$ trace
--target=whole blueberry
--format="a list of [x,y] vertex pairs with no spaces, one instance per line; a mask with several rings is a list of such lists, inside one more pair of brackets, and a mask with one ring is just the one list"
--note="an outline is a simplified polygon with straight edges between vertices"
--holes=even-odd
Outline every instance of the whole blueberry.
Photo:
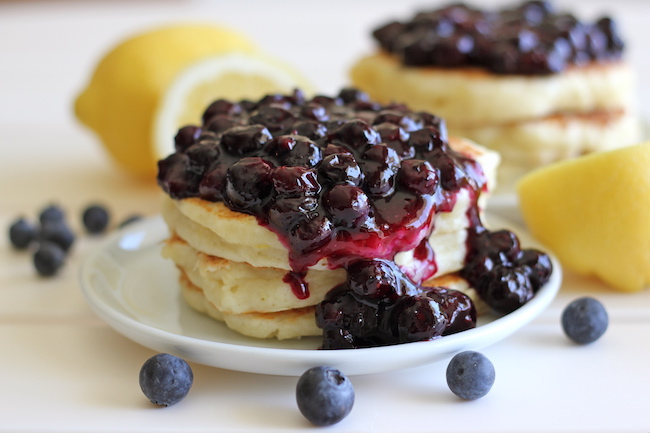
[[44,276],[51,276],[57,273],[57,272],[63,265],[65,258],[65,252],[59,245],[53,242],[42,241],[33,256],[33,261],[35,268],[39,275]]
[[366,93],[355,88],[347,87],[349,88],[343,88],[339,93],[338,97],[342,99],[344,103],[349,103],[358,101],[362,101],[366,102],[369,101],[369,97]]
[[247,126],[236,126],[227,130],[223,135],[221,139],[221,144],[226,151],[232,155],[241,155],[258,150],[268,141],[272,139],[272,136],[268,129],[263,125],[252,124]]
[[9,230],[9,238],[12,245],[17,249],[26,249],[35,238],[36,236],[36,230],[35,226],[23,218],[19,218],[10,225]]
[[311,195],[318,193],[321,187],[318,181],[316,171],[299,166],[282,166],[274,169],[271,175],[274,189],[279,194],[284,196]]
[[356,227],[366,219],[371,209],[370,200],[363,190],[355,186],[348,184],[337,184],[324,193],[322,200],[323,204],[330,215],[335,224],[346,227]]
[[288,234],[288,239],[292,248],[296,253],[301,254],[312,252],[328,243],[331,239],[333,234],[333,225],[329,219],[323,215],[317,215],[315,216],[298,222],[291,228]]
[[191,368],[186,361],[178,357],[165,353],[159,353],[148,359],[143,365],[140,371],[139,378],[140,387],[145,395],[152,403],[163,406],[169,406],[179,402],[188,394],[193,382],[193,373]]
[[272,186],[271,174],[273,167],[266,161],[259,157],[247,157],[241,159],[232,165],[227,172],[225,187],[225,194],[228,199],[230,204],[238,210],[249,210],[263,202],[266,196],[271,192]]
[[241,113],[242,108],[239,104],[229,101],[225,99],[220,99],[211,103],[205,111],[202,117],[203,123],[207,123],[211,118],[217,115],[235,115]]
[[322,426],[333,425],[346,417],[352,409],[355,398],[355,393],[351,382],[342,372],[334,368],[321,366],[309,369],[299,378],[296,389],[296,398],[299,410],[313,425]]
[[51,204],[46,207],[40,212],[39,217],[40,224],[44,224],[48,222],[59,222],[65,220],[65,213],[61,207],[55,204]]
[[438,336],[441,336],[447,327],[448,321],[443,312],[439,303],[429,297],[423,296],[401,296],[392,308],[390,313],[393,315],[394,327],[394,334],[398,337],[400,342],[407,342],[428,340]]
[[63,250],[67,252],[75,241],[75,235],[65,221],[66,220],[46,220],[41,226],[39,237],[40,241],[49,241],[58,244]]
[[366,296],[377,299],[386,298],[395,299],[399,294],[399,277],[400,273],[395,264],[387,260],[377,259],[373,260],[369,259],[361,259],[351,262],[348,266],[348,283],[351,290],[359,296]]
[[465,351],[457,354],[453,357],[448,365],[446,372],[446,377],[447,383],[451,391],[460,398],[467,400],[475,400],[484,396],[489,392],[493,385],[495,380],[495,370],[491,361],[484,355],[478,352],[472,351]]
[[91,205],[85,209],[82,215],[82,222],[87,231],[94,234],[103,232],[109,224],[110,218],[109,212],[104,206],[98,205]]
[[183,152],[193,144],[194,144],[203,131],[200,127],[191,125],[187,125],[179,129],[174,139],[175,145],[175,150],[178,152]]
[[588,297],[584,297],[572,301],[564,310],[562,314],[561,321],[564,332],[570,339],[579,344],[589,344],[599,339],[605,332],[608,326],[608,315],[604,307],[598,300]]
[[328,155],[324,158],[319,166],[319,171],[322,177],[329,183],[349,183],[356,186],[360,185],[363,177],[363,174],[354,156],[349,153],[333,153]]

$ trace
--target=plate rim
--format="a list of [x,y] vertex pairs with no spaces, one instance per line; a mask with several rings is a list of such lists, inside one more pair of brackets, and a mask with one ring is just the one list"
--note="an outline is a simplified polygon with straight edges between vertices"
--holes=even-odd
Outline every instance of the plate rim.
[[[116,309],[102,301],[89,278],[93,265],[105,250],[115,245],[127,234],[142,231],[149,234],[155,229],[166,228],[160,214],[136,222],[111,234],[86,257],[81,266],[79,277],[82,293],[93,311],[114,330],[137,343],[154,350],[159,350],[161,346],[178,348],[168,352],[198,363],[220,368],[262,374],[298,376],[312,365],[347,366],[346,374],[351,375],[371,374],[418,366],[436,361],[440,354],[452,354],[465,347],[482,348],[507,338],[531,321],[547,308],[559,291],[562,280],[562,269],[558,260],[548,249],[543,249],[552,258],[553,272],[548,283],[538,290],[534,298],[519,309],[472,329],[432,340],[395,345],[344,350],[325,350],[254,346],[209,340],[165,330],[142,322],[127,312]],[[487,212],[487,225],[513,230],[527,247],[542,248],[525,229],[514,222]],[[364,369],[354,365],[383,358],[397,351],[412,355],[398,366],[391,367],[375,362],[369,367]],[[267,363],[259,367],[252,367],[247,364],[235,364],[227,359],[233,356],[261,357]],[[182,348],[189,345],[201,353],[205,351],[229,355],[224,358],[211,360]],[[154,344],[144,342],[142,337],[134,334],[145,335],[159,340]],[[473,344],[487,336],[494,338],[485,345]],[[222,327],[226,324],[216,323]]]

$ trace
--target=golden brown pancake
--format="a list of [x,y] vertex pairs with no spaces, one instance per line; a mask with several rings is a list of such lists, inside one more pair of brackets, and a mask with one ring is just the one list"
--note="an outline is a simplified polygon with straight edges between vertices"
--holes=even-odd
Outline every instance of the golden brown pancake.
[[456,128],[474,128],[528,121],[562,113],[587,113],[626,109],[634,104],[634,72],[626,62],[593,63],[585,66],[569,68],[565,73],[546,75],[497,75],[475,67],[457,68],[442,68],[430,66],[410,67],[402,65],[396,56],[381,52],[361,58],[352,66],[350,74],[353,85],[366,92],[374,99],[382,103],[398,102],[406,104],[413,109],[435,113],[444,118],[453,136]]
[[[322,330],[316,326],[315,315],[315,306],[310,306],[273,312],[261,312],[237,313],[225,312],[216,307],[207,297],[203,289],[195,285],[185,273],[181,270],[179,280],[183,297],[188,304],[196,310],[224,323],[230,328],[244,335],[257,338],[265,338],[290,339],[311,336],[318,336],[322,334]],[[456,274],[449,274],[439,278],[428,280],[425,285],[433,287],[444,287],[465,292],[475,303],[479,312],[489,311],[478,297],[473,289],[469,287],[468,283]]]

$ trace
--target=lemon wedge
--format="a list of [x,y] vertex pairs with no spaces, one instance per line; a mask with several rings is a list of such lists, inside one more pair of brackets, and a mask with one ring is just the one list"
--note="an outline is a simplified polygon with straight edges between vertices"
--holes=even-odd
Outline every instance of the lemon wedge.
[[556,254],[566,268],[581,274],[596,276],[613,288],[628,292],[640,291],[650,285],[650,225],[647,220],[650,213],[650,142],[605,152],[595,153],[543,167],[524,176],[517,184],[519,206],[525,222],[533,235]]
[[224,97],[235,98],[257,98],[269,93],[290,90],[295,87],[308,87],[307,83],[291,68],[264,55],[252,40],[235,30],[211,24],[189,23],[155,28],[130,37],[118,44],[102,57],[96,66],[88,83],[75,100],[74,112],[80,122],[96,133],[107,152],[117,164],[132,174],[154,180],[157,170],[157,161],[173,150],[172,144],[176,129],[186,123],[198,124],[201,120],[199,113],[210,101]]
[[276,59],[261,54],[231,53],[203,59],[185,69],[176,78],[167,90],[158,107],[155,118],[153,135],[158,155],[166,155],[174,151],[174,136],[179,127],[200,123],[204,111],[210,103],[219,98],[232,100],[249,99],[255,100],[268,93],[291,93],[296,87],[307,93],[312,92],[311,85],[303,77],[287,65]]

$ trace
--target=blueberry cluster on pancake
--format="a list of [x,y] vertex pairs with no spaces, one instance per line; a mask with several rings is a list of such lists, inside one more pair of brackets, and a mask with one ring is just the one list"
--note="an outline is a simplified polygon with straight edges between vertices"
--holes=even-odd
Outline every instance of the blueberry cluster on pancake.
[[354,348],[425,340],[475,327],[477,306],[507,313],[524,305],[547,280],[552,269],[548,256],[538,251],[521,249],[514,235],[488,231],[481,222],[481,211],[487,192],[494,187],[499,155],[468,140],[449,137],[443,119],[426,112],[416,112],[400,104],[380,105],[355,89],[343,89],[336,97],[305,97],[299,90],[290,95],[268,95],[257,101],[216,101],[206,109],[201,125],[181,127],[175,139],[176,152],[159,162],[158,183],[166,193],[162,213],[171,231],[162,253],[180,269],[179,281],[188,304],[243,334],[261,338],[295,338],[312,335],[323,335],[323,348]]
[[379,47],[378,51],[361,59],[351,68],[352,85],[366,92],[374,99],[384,103],[395,101],[407,103],[411,108],[434,112],[446,120],[451,134],[469,138],[499,152],[503,158],[499,181],[504,186],[531,169],[563,159],[633,144],[640,139],[640,129],[634,102],[634,73],[624,57],[624,44],[613,20],[607,16],[591,22],[581,21],[572,14],[556,10],[549,1],[529,1],[497,10],[485,10],[460,3],[418,13],[409,20],[390,22],[376,29],[373,35]]

